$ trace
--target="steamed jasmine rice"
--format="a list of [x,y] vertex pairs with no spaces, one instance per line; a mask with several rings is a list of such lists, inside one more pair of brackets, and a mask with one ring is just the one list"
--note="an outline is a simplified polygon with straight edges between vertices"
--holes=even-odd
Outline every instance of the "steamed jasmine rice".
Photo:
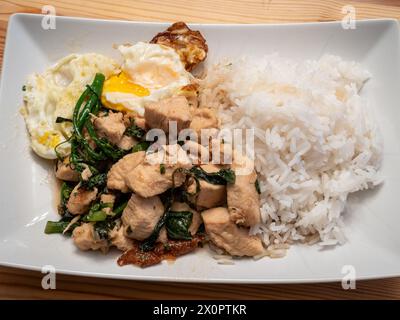
[[273,257],[281,257],[290,243],[299,242],[311,244],[330,245],[342,244],[346,241],[341,215],[345,207],[347,198],[350,193],[376,186],[382,181],[377,172],[380,166],[382,151],[382,141],[368,109],[368,105],[361,96],[362,86],[372,76],[357,63],[343,61],[340,57],[327,55],[316,61],[296,62],[274,54],[260,58],[248,57],[224,61],[210,67],[201,83],[200,104],[218,109],[223,128],[254,129],[255,139],[254,146],[255,162],[261,193],[261,224],[251,228],[250,233],[259,235]]

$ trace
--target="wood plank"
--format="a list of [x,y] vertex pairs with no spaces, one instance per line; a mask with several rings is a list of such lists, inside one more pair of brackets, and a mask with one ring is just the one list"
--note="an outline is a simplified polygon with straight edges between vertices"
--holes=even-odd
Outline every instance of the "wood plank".
[[357,282],[356,290],[343,290],[340,283],[283,285],[242,285],[174,283],[146,282],[92,278],[61,275],[56,275],[56,290],[42,290],[41,285],[42,273],[2,267],[0,271],[0,298],[19,299],[121,299],[300,299],[384,299],[395,299],[400,297],[400,279],[391,279],[364,281]]

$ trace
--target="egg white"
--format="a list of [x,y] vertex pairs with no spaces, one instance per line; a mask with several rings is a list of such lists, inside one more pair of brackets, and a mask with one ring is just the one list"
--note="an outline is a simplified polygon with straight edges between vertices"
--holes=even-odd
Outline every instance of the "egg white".
[[[30,137],[30,143],[33,150],[40,156],[47,159],[56,159],[57,157],[54,147],[58,144],[65,141],[71,134],[72,130],[72,126],[70,122],[66,122],[59,124],[55,123],[57,117],[63,117],[68,119],[72,119],[72,114],[77,100],[85,89],[86,85],[91,83],[96,73],[101,72],[107,77],[120,72],[118,64],[113,60],[105,56],[94,53],[87,54],[72,54],[65,57],[49,68],[42,74],[34,74],[30,75],[25,85],[24,100],[24,105],[21,109],[21,112],[24,117]],[[70,150],[70,143],[63,143],[56,150],[63,156],[69,154]]]

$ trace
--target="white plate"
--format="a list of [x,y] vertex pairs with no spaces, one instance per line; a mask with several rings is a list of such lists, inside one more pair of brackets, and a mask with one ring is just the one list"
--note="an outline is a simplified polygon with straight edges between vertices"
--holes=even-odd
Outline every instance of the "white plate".
[[130,266],[118,267],[116,263],[117,251],[105,256],[97,252],[85,253],[78,251],[69,239],[58,235],[47,236],[42,233],[47,219],[56,220],[51,166],[34,155],[29,149],[23,121],[18,112],[22,96],[21,87],[27,75],[33,72],[40,72],[60,58],[72,52],[97,52],[116,57],[112,44],[151,39],[153,35],[165,28],[166,24],[125,22],[57,17],[55,30],[44,30],[41,26],[42,17],[38,15],[17,14],[12,16],[9,22],[0,93],[0,264],[38,270],[45,265],[53,265],[58,272],[81,275],[128,279],[209,282],[227,282],[282,283],[342,280],[344,266],[353,266],[358,279],[400,276],[400,214],[399,210],[400,170],[400,68],[399,25],[393,20],[358,21],[355,30],[343,30],[340,23],[322,23],[279,25],[195,25],[206,37],[209,47],[208,63],[223,55],[262,54],[278,51],[284,56],[297,59],[317,59],[324,53],[338,54],[347,60],[357,60],[374,75],[364,88],[363,94],[375,108],[376,118],[384,135],[385,151],[382,172],[385,177],[385,184],[376,190],[359,193],[352,196],[344,216],[348,241],[344,246],[322,250],[318,247],[293,246],[284,259],[239,260],[233,265],[218,265],[205,249],[180,258],[173,264],[164,264],[144,269]]

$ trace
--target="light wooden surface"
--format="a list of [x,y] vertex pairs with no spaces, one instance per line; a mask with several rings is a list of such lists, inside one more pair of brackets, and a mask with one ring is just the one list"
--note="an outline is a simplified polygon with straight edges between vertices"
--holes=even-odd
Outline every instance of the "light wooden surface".
[[[111,1],[101,0],[79,1],[75,0],[63,1],[16,1],[0,0],[0,61],[2,60],[7,24],[9,15],[17,12],[40,13],[43,5],[54,5],[57,15],[148,21],[172,21],[183,20],[188,22],[237,23],[263,23],[340,20],[343,16],[341,10],[344,5],[354,5],[357,19],[387,17],[400,19],[400,0],[366,0],[354,1],[332,0],[243,0],[239,1],[227,0],[125,0]],[[42,274],[36,272],[0,267],[0,299],[102,299],[125,298],[148,299],[299,299],[400,299],[400,278],[357,282],[357,290],[344,291],[339,283],[304,285],[211,285],[137,282],[57,275],[57,290],[42,290],[41,285]]]

